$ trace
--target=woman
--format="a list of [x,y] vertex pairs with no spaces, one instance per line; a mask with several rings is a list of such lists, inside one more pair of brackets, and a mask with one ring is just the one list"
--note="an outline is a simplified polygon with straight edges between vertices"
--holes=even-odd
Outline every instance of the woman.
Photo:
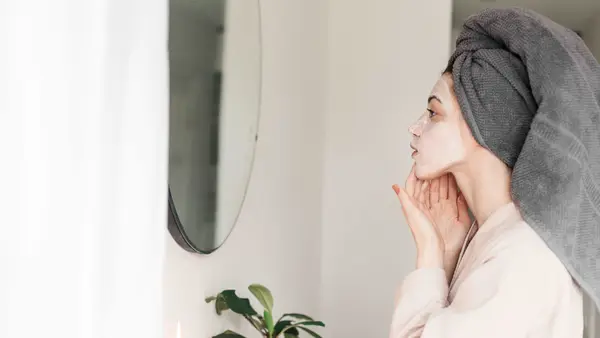
[[[427,102],[426,112],[411,128],[414,164],[404,187],[394,186],[416,244],[417,256],[416,269],[405,278],[397,294],[390,338],[486,337],[581,337],[583,332],[582,296],[580,285],[585,286],[592,295],[598,274],[587,265],[588,260],[567,254],[573,247],[557,245],[556,237],[569,237],[583,229],[592,234],[598,223],[586,222],[598,216],[597,177],[588,175],[600,153],[596,123],[600,118],[600,105],[595,93],[600,93],[600,67],[575,34],[530,11],[519,9],[485,10],[468,20],[447,69],[433,88]],[[588,252],[598,252],[599,245],[583,236],[576,236],[580,246]],[[555,71],[551,66],[556,59],[563,68]],[[576,221],[562,222],[577,212]],[[467,205],[475,219],[471,225]],[[590,72],[592,78],[586,80],[584,72]],[[563,176],[553,174],[559,167]],[[586,206],[594,206],[592,213]]]
[[[411,127],[414,165],[404,188],[395,187],[417,247],[416,269],[407,276],[399,290],[390,338],[425,337],[503,337],[562,338],[581,337],[583,325],[581,292],[557,257],[521,218],[511,198],[510,189],[511,170],[498,158],[474,140],[462,115],[452,88],[452,77],[446,72],[433,88],[425,114]],[[466,205],[470,207],[478,226],[472,228]],[[467,242],[466,250],[460,251]]]

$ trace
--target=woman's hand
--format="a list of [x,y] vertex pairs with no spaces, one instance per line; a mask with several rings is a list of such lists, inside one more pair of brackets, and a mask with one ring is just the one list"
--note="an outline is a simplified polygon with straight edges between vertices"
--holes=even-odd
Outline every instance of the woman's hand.
[[448,279],[452,278],[458,259],[459,255],[471,224],[467,206],[463,195],[459,193],[455,178],[452,174],[446,174],[431,181],[429,187],[428,198],[425,198],[426,204],[432,219],[444,243],[444,266]]
[[393,187],[400,201],[404,215],[406,219],[416,244],[417,250],[417,268],[426,267],[438,267],[442,268],[444,265],[444,242],[440,232],[434,223],[433,216],[430,211],[426,201],[429,190],[426,182],[417,179],[415,175],[413,167],[406,181],[405,188],[394,185]]
[[403,211],[409,225],[417,247],[418,255],[417,267],[430,266],[439,266],[445,269],[448,280],[452,277],[458,258],[461,249],[470,226],[470,220],[467,210],[467,206],[463,196],[459,193],[454,176],[450,174],[446,174],[429,182],[417,179],[413,167],[406,182],[405,190],[394,184],[394,189],[402,205]]

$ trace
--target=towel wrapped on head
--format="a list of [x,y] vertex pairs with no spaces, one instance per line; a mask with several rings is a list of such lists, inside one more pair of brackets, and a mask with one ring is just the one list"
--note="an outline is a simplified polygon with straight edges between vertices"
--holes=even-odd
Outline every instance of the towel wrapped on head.
[[513,170],[511,185],[512,197],[524,218],[562,262],[582,288],[587,291],[600,309],[600,66],[581,38],[574,32],[533,11],[519,8],[487,9],[467,19],[456,43],[456,48],[449,61],[455,92],[464,117],[478,143],[492,152]]

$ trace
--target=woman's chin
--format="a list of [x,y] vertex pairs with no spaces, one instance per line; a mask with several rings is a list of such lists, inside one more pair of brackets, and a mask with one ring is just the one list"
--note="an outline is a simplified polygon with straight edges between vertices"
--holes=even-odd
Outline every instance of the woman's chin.
[[423,180],[431,180],[440,176],[443,174],[443,168],[437,168],[432,166],[428,166],[423,164],[420,164],[418,160],[415,163],[415,175],[418,179]]

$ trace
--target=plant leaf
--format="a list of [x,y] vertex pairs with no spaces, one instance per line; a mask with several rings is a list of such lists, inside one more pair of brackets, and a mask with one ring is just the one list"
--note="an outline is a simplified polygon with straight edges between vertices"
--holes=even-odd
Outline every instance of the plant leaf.
[[284,336],[286,335],[290,335],[295,337],[299,336],[299,332],[297,328],[293,327],[291,327],[285,331]]
[[227,330],[222,333],[212,337],[213,338],[245,338],[245,337],[235,332],[230,330]]
[[274,302],[272,294],[269,289],[262,285],[254,283],[256,284],[251,284],[248,288],[250,292],[254,295],[264,308],[264,309],[272,313]]
[[325,324],[321,321],[300,321],[302,322],[298,322],[294,323],[294,326],[318,326],[325,327]]
[[219,295],[216,300],[215,303],[215,309],[217,314],[221,316],[222,312],[228,310],[229,308],[226,301],[222,295]]
[[306,332],[312,336],[312,337],[317,338],[321,338],[321,336],[315,332],[307,328],[300,326],[298,326],[298,328]]
[[[273,334],[274,337],[277,337],[283,330],[285,328],[292,325],[292,322],[289,320],[279,320],[274,327]],[[287,334],[290,331],[286,331]]]
[[286,317],[290,317],[298,319],[313,321],[314,319],[306,315],[297,313],[286,313],[281,316],[279,320],[283,320]]
[[298,335],[294,335],[287,332],[285,333],[284,334],[284,338],[298,338]]
[[206,297],[205,300],[206,303],[209,303],[217,299],[217,296],[208,296],[210,297]]
[[265,310],[264,313],[264,317],[265,325],[269,333],[273,336],[274,326],[273,319],[271,314],[269,311]]
[[316,337],[321,338],[318,334],[311,330],[305,327],[304,326],[304,325],[313,326],[320,326],[324,327],[325,325],[323,322],[319,321],[302,321],[304,322],[300,322],[294,323],[290,326],[285,327],[283,330],[284,335],[291,330],[296,328],[301,329],[312,335],[314,337]]
[[[261,333],[266,329],[265,325],[262,319],[258,319],[250,316],[243,316],[259,331],[261,331]],[[261,316],[260,318],[262,318]]]
[[227,305],[233,312],[244,315],[257,315],[257,313],[252,307],[248,298],[241,298],[237,296],[235,290],[226,290],[220,293]]

